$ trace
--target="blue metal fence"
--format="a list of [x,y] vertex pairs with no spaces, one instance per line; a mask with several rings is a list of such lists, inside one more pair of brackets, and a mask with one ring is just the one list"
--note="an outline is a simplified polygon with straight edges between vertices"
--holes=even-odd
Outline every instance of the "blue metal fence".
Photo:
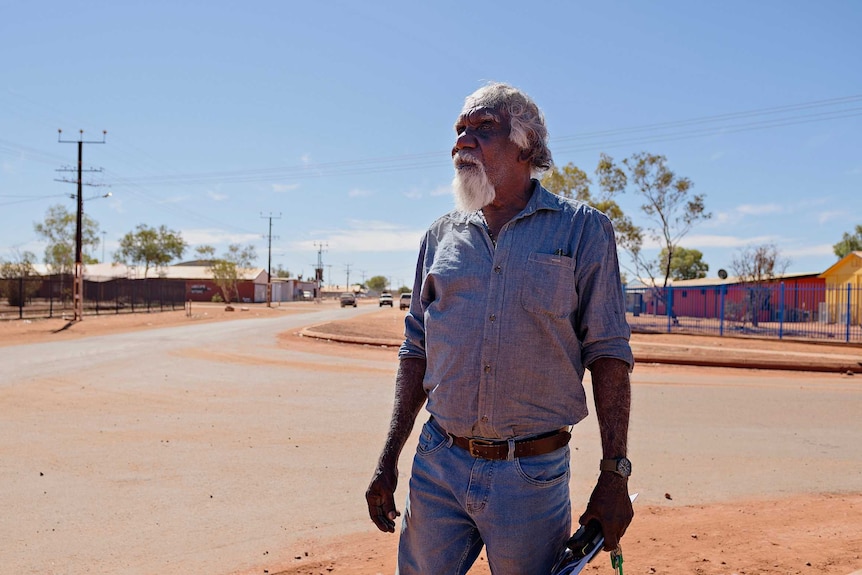
[[627,318],[634,331],[659,331],[669,333],[701,333],[713,335],[740,335],[787,339],[820,339],[833,341],[862,343],[862,289],[849,284],[843,287],[790,285],[781,282],[772,284],[740,284],[696,287],[638,288],[625,288]]

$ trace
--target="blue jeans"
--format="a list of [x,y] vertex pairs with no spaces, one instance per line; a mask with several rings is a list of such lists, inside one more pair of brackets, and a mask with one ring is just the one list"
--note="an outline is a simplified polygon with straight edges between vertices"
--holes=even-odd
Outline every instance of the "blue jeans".
[[453,445],[451,439],[432,419],[423,426],[414,461],[400,537],[397,575],[462,575],[467,572],[485,544],[490,568],[494,575],[548,575],[560,550],[571,534],[571,507],[569,489],[569,446],[544,455],[500,461],[473,458],[466,450]]

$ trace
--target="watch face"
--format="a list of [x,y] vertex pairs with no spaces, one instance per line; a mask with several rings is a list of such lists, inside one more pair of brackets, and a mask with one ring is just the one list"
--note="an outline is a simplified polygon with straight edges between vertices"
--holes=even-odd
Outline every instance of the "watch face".
[[620,458],[617,462],[617,472],[625,477],[631,476],[632,466],[631,461],[626,458]]

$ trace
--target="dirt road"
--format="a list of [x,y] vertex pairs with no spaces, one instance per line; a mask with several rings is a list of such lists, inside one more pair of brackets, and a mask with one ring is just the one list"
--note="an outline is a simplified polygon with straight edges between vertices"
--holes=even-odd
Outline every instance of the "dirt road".
[[[372,574],[393,572],[396,537],[377,533],[365,515],[362,496],[387,425],[396,361],[392,347],[325,342],[297,335],[308,325],[366,325],[366,332],[397,326],[398,316],[387,311],[304,305],[275,310],[260,308],[188,318],[181,314],[88,319],[65,330],[30,324],[28,333],[9,334],[9,326],[0,324],[1,403],[4,415],[0,422],[0,506],[6,511],[0,523],[1,573],[186,573],[206,575],[264,574]],[[862,567],[862,420],[862,378],[847,375],[642,365],[633,374],[632,456],[636,466],[631,488],[641,492],[635,521],[624,541],[627,573],[704,574],[846,574]],[[598,439],[594,418],[575,426],[572,492],[574,501],[584,501],[594,478]],[[589,567],[586,573],[612,573],[605,557]],[[399,468],[406,479],[410,457],[409,445]],[[487,564],[481,561],[471,572],[488,573]]]

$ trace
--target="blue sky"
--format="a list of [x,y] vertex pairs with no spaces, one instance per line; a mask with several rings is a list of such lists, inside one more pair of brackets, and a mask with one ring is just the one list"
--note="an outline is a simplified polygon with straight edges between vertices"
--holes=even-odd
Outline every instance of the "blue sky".
[[[76,162],[76,145],[57,143],[59,128],[65,139],[99,139],[107,129],[106,144],[84,145],[84,166],[104,169],[83,179],[110,187],[85,188],[85,198],[111,191],[112,197],[87,200],[85,210],[103,229],[108,260],[122,235],[141,223],[178,230],[192,247],[210,243],[221,254],[229,243],[255,244],[261,266],[266,267],[268,215],[274,214],[272,261],[296,273],[311,274],[322,244],[326,282],[342,283],[384,274],[397,286],[410,283],[420,236],[433,220],[450,209],[452,126],[465,96],[489,80],[510,82],[531,94],[546,114],[556,164],[573,163],[592,174],[602,151],[619,160],[639,151],[665,155],[671,170],[692,180],[714,218],[693,228],[680,245],[701,250],[713,276],[744,246],[774,242],[791,261],[789,272],[821,272],[836,261],[831,246],[862,221],[862,3],[853,1],[587,2],[255,2],[32,2],[0,0],[0,259],[11,259],[17,249],[42,255],[44,247],[32,228],[55,202],[74,210],[74,185],[54,181]],[[619,201],[637,223],[646,224],[633,195]]]

